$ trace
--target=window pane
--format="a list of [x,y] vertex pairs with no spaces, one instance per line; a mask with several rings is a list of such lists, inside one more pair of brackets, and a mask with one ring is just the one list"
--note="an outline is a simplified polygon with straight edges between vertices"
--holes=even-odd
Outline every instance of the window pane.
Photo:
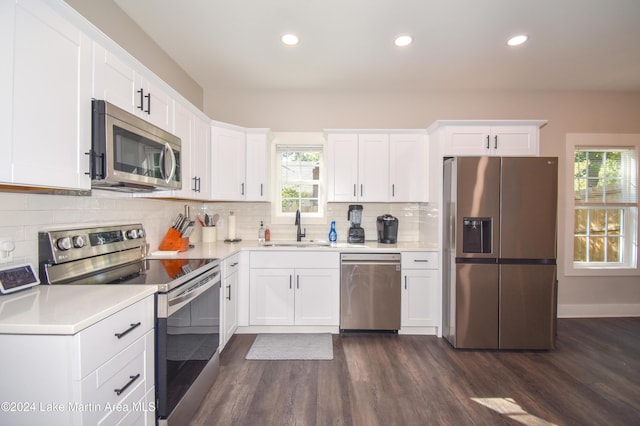
[[579,262],[583,262],[587,261],[587,245],[586,243],[588,238],[584,237],[574,237],[574,261]]
[[283,198],[282,201],[282,212],[285,213],[292,213],[296,211],[299,207],[299,201],[296,197],[296,199],[288,198]]
[[586,234],[587,227],[588,213],[588,209],[575,209],[575,217],[574,221],[575,223],[574,234]]
[[314,213],[318,211],[318,202],[317,200],[307,199],[303,199],[301,202],[301,212]]
[[618,237],[607,238],[607,262],[621,262],[622,260],[621,252],[620,247],[620,238]]
[[603,262],[605,259],[604,255],[605,251],[605,238],[601,237],[596,237],[592,238],[589,238],[589,261],[594,262]]
[[606,211],[603,209],[592,209],[589,213],[589,235],[599,235],[605,233],[606,215]]
[[609,235],[620,235],[622,228],[622,210],[618,209],[614,210],[612,209],[608,211],[608,218],[607,223],[608,221],[607,230]]

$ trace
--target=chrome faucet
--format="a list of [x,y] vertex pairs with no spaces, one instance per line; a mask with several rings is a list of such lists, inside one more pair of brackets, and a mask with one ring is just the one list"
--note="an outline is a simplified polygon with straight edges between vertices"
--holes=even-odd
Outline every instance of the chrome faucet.
[[300,211],[299,209],[296,211],[295,224],[297,227],[297,242],[301,242],[302,238],[306,237],[306,227],[302,233],[301,229],[301,220]]

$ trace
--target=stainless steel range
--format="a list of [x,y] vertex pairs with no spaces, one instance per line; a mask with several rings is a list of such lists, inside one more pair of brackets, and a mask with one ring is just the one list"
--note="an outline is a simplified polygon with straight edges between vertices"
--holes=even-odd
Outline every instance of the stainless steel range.
[[159,424],[186,424],[215,380],[219,366],[220,292],[220,261],[216,259],[151,259],[143,257],[146,250],[146,235],[141,224],[133,224],[47,231],[39,233],[39,261],[40,279],[43,284],[150,284],[159,286],[156,301],[156,363],[155,374],[157,415]]

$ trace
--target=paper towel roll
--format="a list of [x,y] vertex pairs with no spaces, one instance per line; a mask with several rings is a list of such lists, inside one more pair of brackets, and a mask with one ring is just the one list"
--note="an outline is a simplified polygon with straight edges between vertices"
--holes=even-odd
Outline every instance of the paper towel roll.
[[233,212],[229,212],[228,227],[228,239],[231,240],[235,240],[236,238],[236,218]]

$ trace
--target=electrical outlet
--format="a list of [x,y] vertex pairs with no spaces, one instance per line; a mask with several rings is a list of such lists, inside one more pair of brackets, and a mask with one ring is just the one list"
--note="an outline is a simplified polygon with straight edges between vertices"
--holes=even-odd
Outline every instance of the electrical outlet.
[[15,249],[15,244],[11,238],[0,238],[0,264],[8,263],[13,261],[13,252]]

